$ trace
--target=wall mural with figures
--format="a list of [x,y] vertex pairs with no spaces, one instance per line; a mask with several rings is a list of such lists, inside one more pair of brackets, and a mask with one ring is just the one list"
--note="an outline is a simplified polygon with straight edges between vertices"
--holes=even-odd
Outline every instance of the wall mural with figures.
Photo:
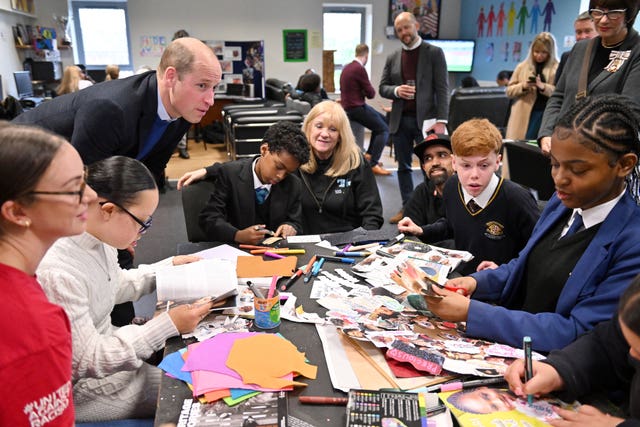
[[513,70],[517,64],[527,57],[530,44],[535,35],[543,31],[551,32],[556,40],[558,58],[562,52],[571,49],[575,41],[573,27],[574,18],[580,13],[580,0],[463,0],[464,6],[461,11],[460,38],[472,38],[478,40],[475,53],[473,75],[476,79],[494,81],[498,72],[504,69]]

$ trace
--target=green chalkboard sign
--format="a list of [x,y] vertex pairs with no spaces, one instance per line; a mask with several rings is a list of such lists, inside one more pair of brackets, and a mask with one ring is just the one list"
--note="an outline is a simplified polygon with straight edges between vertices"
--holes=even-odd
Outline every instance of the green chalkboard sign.
[[307,36],[307,30],[283,30],[283,42],[284,62],[304,62],[308,61]]

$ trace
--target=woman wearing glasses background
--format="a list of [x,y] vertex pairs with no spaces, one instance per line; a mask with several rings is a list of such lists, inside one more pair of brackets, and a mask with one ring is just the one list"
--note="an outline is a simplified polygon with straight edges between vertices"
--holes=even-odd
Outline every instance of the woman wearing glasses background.
[[199,259],[192,256],[181,256],[170,258],[151,265],[141,265],[136,269],[122,270],[117,263],[117,250],[132,246],[150,226],[152,215],[158,205],[159,197],[153,176],[141,162],[127,157],[115,156],[95,163],[87,167],[87,182],[97,193],[99,198],[89,205],[86,234],[58,240],[47,253],[37,271],[38,277],[49,299],[63,306],[70,319],[73,339],[73,392],[76,409],[76,422],[100,421],[154,416],[161,371],[145,362],[154,352],[162,348],[167,338],[193,330],[211,307],[210,302],[199,305],[181,305],[161,314],[143,325],[129,325],[118,328],[111,324],[110,313],[116,303],[135,300],[155,289],[155,270],[160,266],[184,264]]
[[[72,374],[71,369],[72,348],[69,321],[63,309],[48,300],[35,276],[36,268],[47,250],[58,238],[82,233],[86,226],[89,203],[95,201],[97,195],[85,185],[82,160],[76,150],[61,137],[39,129],[0,122],[0,296],[0,329],[2,333],[0,346],[0,426],[48,425],[53,427],[74,425],[74,412],[71,391]],[[43,408],[42,401],[50,401],[51,405]]]
[[638,0],[589,0],[589,12],[593,20],[598,36],[591,40],[583,40],[575,44],[573,48],[553,93],[547,103],[538,135],[538,139],[543,152],[548,153],[550,148],[552,131],[557,121],[576,101],[579,90],[580,75],[589,49],[589,44],[593,43],[587,65],[587,83],[585,96],[608,93],[624,94],[639,103],[640,99],[640,37],[637,31],[632,28],[638,12]]

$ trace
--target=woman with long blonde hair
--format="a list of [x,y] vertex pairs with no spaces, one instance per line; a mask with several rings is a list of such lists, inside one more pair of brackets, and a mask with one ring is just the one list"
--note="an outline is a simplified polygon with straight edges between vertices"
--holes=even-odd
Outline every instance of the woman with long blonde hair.
[[383,222],[381,202],[375,178],[368,163],[364,159],[352,133],[349,120],[344,110],[339,104],[332,101],[324,101],[312,108],[304,121],[303,128],[311,147],[311,156],[309,162],[301,166],[298,173],[303,182],[302,202],[303,206],[303,231],[308,234],[326,233],[347,231],[360,227],[367,229],[379,229]]
[[559,63],[556,52],[556,43],[552,33],[543,32],[536,35],[530,47],[528,57],[516,67],[506,89],[506,95],[514,100],[512,106],[506,133],[506,138],[519,140],[526,139],[533,140],[537,138],[545,107],[549,98],[555,89],[555,74]]
[[60,84],[56,89],[57,96],[78,91],[79,89],[79,83],[82,78],[82,73],[80,68],[74,65],[70,66],[67,66],[64,71],[62,80]]

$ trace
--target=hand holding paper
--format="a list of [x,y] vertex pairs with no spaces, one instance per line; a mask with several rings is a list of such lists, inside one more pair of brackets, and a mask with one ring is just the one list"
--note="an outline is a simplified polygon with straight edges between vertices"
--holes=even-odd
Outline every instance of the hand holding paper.
[[180,305],[169,310],[169,315],[176,328],[181,334],[185,333],[192,332],[200,321],[206,317],[213,305],[212,299],[208,297],[209,298],[204,298],[195,303]]

